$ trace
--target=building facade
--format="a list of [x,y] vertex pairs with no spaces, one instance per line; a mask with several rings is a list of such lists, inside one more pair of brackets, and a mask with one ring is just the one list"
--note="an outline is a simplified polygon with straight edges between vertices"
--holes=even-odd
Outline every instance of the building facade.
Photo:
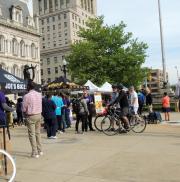
[[30,15],[30,11],[27,4],[29,0],[0,0],[0,67],[13,74],[21,78],[24,78],[23,72],[25,64],[31,66],[31,65],[36,66],[35,77],[35,82],[40,83],[41,79],[40,74],[40,42],[39,25],[38,16],[34,16]]
[[[148,82],[147,84],[150,89],[152,93],[153,94],[157,94],[161,93],[161,91],[164,85],[163,71],[159,69],[151,69],[150,72],[149,79],[148,77]],[[166,79],[168,80],[168,72],[166,75]]]
[[86,21],[90,18],[94,18],[96,15],[96,0],[34,0],[34,11],[39,13],[40,21],[40,30],[42,34],[41,41],[41,70],[42,84],[45,84],[54,80],[63,74],[62,69],[63,61],[65,57],[70,51],[70,45],[79,41],[81,41],[77,33],[81,27],[86,28]]

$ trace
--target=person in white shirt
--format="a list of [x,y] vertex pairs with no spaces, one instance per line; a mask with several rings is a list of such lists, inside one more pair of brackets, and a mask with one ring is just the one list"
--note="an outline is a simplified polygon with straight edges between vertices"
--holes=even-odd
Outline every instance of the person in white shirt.
[[138,113],[139,104],[138,101],[138,95],[133,86],[132,85],[129,89],[130,99],[130,107],[132,107],[135,114],[137,115]]

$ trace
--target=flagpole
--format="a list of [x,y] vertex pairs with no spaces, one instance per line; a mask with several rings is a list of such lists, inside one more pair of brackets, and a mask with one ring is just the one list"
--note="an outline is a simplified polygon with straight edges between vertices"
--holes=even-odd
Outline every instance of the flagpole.
[[160,31],[161,45],[161,49],[162,59],[163,73],[163,77],[164,83],[167,83],[166,74],[166,64],[165,55],[164,42],[163,31],[162,20],[161,9],[161,5],[160,0],[158,0],[158,5],[159,19]]

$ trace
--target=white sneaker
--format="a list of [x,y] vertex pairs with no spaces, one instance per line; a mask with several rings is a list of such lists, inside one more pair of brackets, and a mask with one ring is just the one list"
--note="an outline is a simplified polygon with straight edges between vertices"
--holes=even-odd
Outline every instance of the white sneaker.
[[39,155],[37,154],[32,154],[31,157],[33,158],[37,158],[35,159],[39,158]]
[[43,156],[45,154],[43,152],[39,152],[39,156]]
[[57,136],[52,136],[52,139],[57,139]]

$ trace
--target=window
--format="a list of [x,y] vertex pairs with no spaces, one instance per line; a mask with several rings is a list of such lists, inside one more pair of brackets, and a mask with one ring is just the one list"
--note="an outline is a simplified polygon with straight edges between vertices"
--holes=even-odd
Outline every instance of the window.
[[64,27],[67,27],[67,22],[64,22]]
[[51,78],[48,78],[48,81],[46,82],[50,83],[51,82]]
[[49,16],[47,19],[47,23],[49,23]]
[[59,29],[61,29],[61,23],[59,23],[58,26]]
[[25,57],[25,44],[23,40],[20,42],[20,53],[21,57]]
[[41,76],[43,76],[43,69],[41,69]]
[[49,41],[50,39],[50,34],[47,34],[47,37]]
[[67,14],[64,14],[64,19],[68,18],[67,17]]
[[65,33],[65,36],[67,36],[67,33]]
[[47,68],[47,73],[50,74],[51,74],[51,68]]
[[14,38],[12,42],[12,49],[13,55],[17,55],[18,53],[18,43],[16,39]]
[[47,27],[47,31],[49,32],[50,31],[50,27],[48,25]]
[[44,33],[44,28],[42,28],[42,33]]
[[4,36],[1,35],[0,38],[0,52],[4,52],[5,51],[4,47],[5,49],[4,40]]
[[55,67],[55,74],[58,74],[58,67]]
[[37,57],[35,55],[35,45],[36,44],[32,43],[31,48],[31,57],[33,58]]
[[72,14],[72,18],[74,21],[74,14]]
[[51,64],[50,63],[50,58],[47,58],[47,65]]
[[62,7],[64,4],[64,0],[60,0],[60,6]]
[[54,24],[53,26],[53,30],[55,30],[56,29]]
[[57,61],[57,57],[54,57],[54,62],[56,65]]
[[79,23],[81,23],[81,19],[79,17]]
[[58,20],[61,20],[61,15],[59,13],[58,18]]
[[42,25],[44,25],[44,20],[41,21]]
[[54,47],[56,47],[56,43],[54,43]]
[[55,17],[52,17],[52,21],[55,22]]

